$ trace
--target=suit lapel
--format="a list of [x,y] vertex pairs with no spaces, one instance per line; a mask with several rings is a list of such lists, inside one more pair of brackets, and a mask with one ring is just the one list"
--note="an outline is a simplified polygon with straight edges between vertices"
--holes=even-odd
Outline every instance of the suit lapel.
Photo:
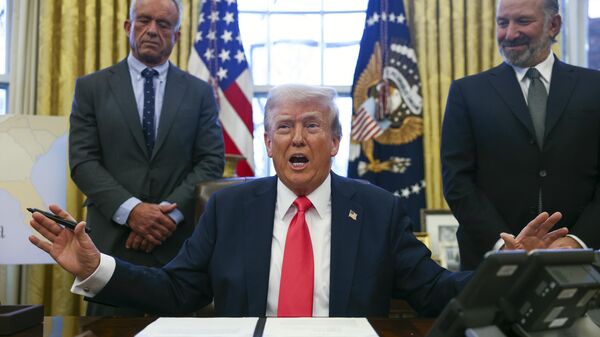
[[128,66],[126,59],[117,64],[110,70],[112,74],[109,78],[109,85],[117,101],[122,114],[133,136],[141,151],[147,155],[143,133],[137,106],[134,95]]
[[554,63],[548,99],[547,106],[546,128],[545,134],[548,135],[556,125],[562,114],[563,113],[575,87],[576,81],[572,68],[568,68],[565,64],[556,59]]
[[171,127],[176,118],[179,107],[183,99],[186,90],[187,84],[185,77],[185,73],[170,63],[167,78],[160,118],[157,137],[153,153],[153,158],[164,143]]
[[490,71],[490,81],[492,85],[496,90],[501,99],[507,104],[510,110],[529,132],[534,137],[535,133],[532,120],[521,88],[516,78],[514,71],[510,65],[503,63],[503,64],[491,70]]
[[344,315],[347,311],[348,302],[353,279],[360,234],[364,215],[363,209],[360,204],[352,200],[355,191],[353,186],[346,184],[343,180],[331,172],[332,180],[331,194],[332,204],[331,236],[330,281],[330,289],[329,312],[330,316],[335,316]]
[[244,257],[245,272],[248,301],[248,316],[264,316],[266,312],[267,296],[269,280],[271,253],[275,207],[277,190],[276,186],[277,177],[267,178],[264,183],[256,188],[254,195],[245,202],[240,217],[244,223],[244,250],[246,253]]

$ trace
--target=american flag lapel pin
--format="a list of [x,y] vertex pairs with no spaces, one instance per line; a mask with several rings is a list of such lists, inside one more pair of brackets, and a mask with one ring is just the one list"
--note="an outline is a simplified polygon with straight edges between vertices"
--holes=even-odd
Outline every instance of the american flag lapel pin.
[[350,210],[348,215],[349,219],[350,217],[351,219],[356,221],[357,219],[357,213],[352,210]]

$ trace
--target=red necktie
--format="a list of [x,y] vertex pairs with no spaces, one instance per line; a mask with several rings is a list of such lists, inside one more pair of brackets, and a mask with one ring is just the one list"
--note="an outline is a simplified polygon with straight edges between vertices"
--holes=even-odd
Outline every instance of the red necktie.
[[305,218],[305,212],[313,206],[310,200],[304,196],[300,196],[294,201],[297,211],[291,222],[287,233],[283,260],[278,303],[278,317],[312,317],[314,279],[314,263],[311,239]]

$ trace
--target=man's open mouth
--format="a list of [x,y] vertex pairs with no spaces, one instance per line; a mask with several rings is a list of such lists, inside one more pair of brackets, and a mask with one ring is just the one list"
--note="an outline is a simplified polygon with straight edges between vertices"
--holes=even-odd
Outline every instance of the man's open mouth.
[[308,163],[310,161],[309,160],[306,156],[298,154],[295,154],[294,156],[293,154],[289,160],[293,167],[301,167]]

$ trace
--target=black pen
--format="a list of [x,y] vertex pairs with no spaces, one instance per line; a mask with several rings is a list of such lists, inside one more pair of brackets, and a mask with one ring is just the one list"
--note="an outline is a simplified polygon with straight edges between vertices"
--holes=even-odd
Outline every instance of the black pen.
[[[71,230],[74,230],[77,224],[77,223],[72,221],[61,218],[56,215],[52,213],[37,209],[38,208],[27,208],[28,211],[32,213],[37,212],[52,220],[65,227]],[[85,231],[86,233],[90,233],[91,231],[86,225]]]

